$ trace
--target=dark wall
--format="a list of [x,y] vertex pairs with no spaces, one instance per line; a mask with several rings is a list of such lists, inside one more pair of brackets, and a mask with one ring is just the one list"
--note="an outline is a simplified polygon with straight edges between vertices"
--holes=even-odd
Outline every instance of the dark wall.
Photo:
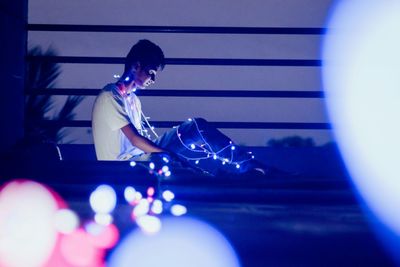
[[0,123],[1,127],[0,134],[0,152],[3,152],[15,143],[23,134],[24,90],[24,74],[25,64],[24,60],[26,49],[26,33],[25,29],[27,21],[27,0],[2,0],[0,6]]

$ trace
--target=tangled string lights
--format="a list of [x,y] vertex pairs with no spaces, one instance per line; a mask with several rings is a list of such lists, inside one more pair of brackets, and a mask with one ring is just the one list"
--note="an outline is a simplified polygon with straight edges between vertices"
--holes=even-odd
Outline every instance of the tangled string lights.
[[[193,122],[196,128],[197,134],[200,138],[201,142],[200,144],[190,143],[191,144],[186,144],[182,135],[179,131],[179,126],[176,127],[176,134],[182,145],[190,152],[199,153],[199,157],[189,157],[181,153],[179,155],[189,161],[194,161],[195,164],[199,164],[200,160],[204,160],[212,158],[215,160],[221,161],[222,165],[228,164],[233,165],[239,170],[242,164],[255,158],[254,157],[251,152],[247,152],[250,154],[249,158],[242,160],[235,160],[234,152],[236,149],[236,147],[231,140],[226,146],[225,146],[218,150],[214,150],[212,146],[207,142],[200,129],[195,119],[189,118],[188,121]],[[230,154],[229,158],[225,157],[222,155],[226,150],[230,150]]]

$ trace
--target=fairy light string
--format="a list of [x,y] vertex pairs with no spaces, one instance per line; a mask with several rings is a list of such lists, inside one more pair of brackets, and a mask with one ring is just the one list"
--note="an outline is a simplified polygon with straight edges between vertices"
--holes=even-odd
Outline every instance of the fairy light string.
[[[195,161],[195,164],[199,164],[200,160],[203,160],[211,158],[221,161],[223,165],[228,164],[235,165],[239,169],[243,163],[254,159],[254,155],[251,155],[251,151],[249,158],[242,160],[235,160],[234,154],[234,150],[236,150],[236,146],[231,141],[225,146],[217,151],[215,151],[212,147],[206,140],[202,133],[203,131],[199,128],[198,124],[195,119],[187,119],[194,124],[198,135],[202,141],[202,144],[186,144],[182,135],[179,131],[179,126],[176,127],[176,134],[183,147],[184,147],[191,152],[198,153],[202,153],[203,155],[196,157],[191,157],[184,155],[181,152],[179,155],[187,160],[191,161]],[[226,149],[230,149],[230,158],[223,157],[222,154]]]
[[[189,118],[188,121],[192,122],[195,126],[197,133],[201,140],[201,144],[197,144],[193,143],[187,144],[184,140],[184,138],[179,131],[180,126],[175,127],[177,136],[182,146],[190,152],[192,152],[196,154],[199,153],[199,156],[190,156],[184,155],[187,153],[178,153],[178,155],[185,159],[189,161],[194,161],[195,164],[199,164],[201,160],[206,160],[212,158],[221,161],[222,165],[227,165],[225,164],[233,165],[239,170],[242,164],[251,160],[255,157],[249,152],[250,156],[246,159],[240,160],[235,159],[235,153],[236,147],[231,140],[227,145],[216,151],[212,147],[206,140],[202,133],[203,131],[200,129],[196,119]],[[149,121],[150,117],[146,117],[142,110],[138,111],[140,112],[141,122],[140,129],[138,129],[141,135],[151,140],[154,140],[160,136],[155,132],[155,127],[151,125]],[[134,91],[129,93],[129,95],[126,91],[121,95],[129,101],[129,105],[132,109],[136,108]],[[230,152],[229,159],[221,155],[229,148]],[[129,81],[129,77],[125,77],[125,81]],[[114,75],[115,78],[121,78],[117,75]],[[146,129],[146,128],[150,129],[151,133]],[[153,134],[154,138],[150,135]]]

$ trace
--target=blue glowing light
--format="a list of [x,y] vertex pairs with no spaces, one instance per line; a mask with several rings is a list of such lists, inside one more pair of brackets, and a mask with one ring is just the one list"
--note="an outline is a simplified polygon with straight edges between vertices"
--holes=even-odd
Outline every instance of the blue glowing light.
[[[143,232],[143,230],[137,230],[130,233],[126,237],[113,251],[110,257],[108,266],[113,267],[130,267],[134,263],[135,266],[147,267],[154,266],[172,266],[176,267],[199,266],[216,267],[220,266],[239,267],[240,264],[235,252],[225,237],[215,229],[207,224],[198,220],[179,217],[163,220],[162,227],[155,217],[148,216],[152,218],[144,217],[139,221],[145,226],[151,226],[149,230],[155,230],[151,236]],[[161,229],[157,229],[159,225]]]
[[330,31],[325,35],[323,53],[323,79],[329,113],[338,144],[354,183],[369,208],[387,227],[400,236],[400,215],[399,211],[400,197],[400,184],[398,167],[400,146],[400,126],[398,122],[398,117],[400,113],[400,106],[398,102],[400,98],[400,55],[399,51],[400,41],[398,30],[400,23],[400,2],[395,1],[353,0],[351,1],[339,1],[327,27]]
[[127,202],[130,203],[135,200],[136,192],[135,188],[131,187],[133,186],[129,186],[125,188],[124,193],[124,197]]
[[174,193],[172,191],[168,190],[167,190],[162,193],[162,197],[163,197],[165,201],[169,202],[173,200],[175,197]]
[[164,166],[163,165],[162,170],[164,173],[169,171],[169,167],[168,166]]
[[109,213],[113,211],[116,205],[117,197],[116,198],[116,193],[112,187],[108,185],[100,185],[91,193],[89,201],[92,208],[96,213],[100,213],[105,214]]
[[137,165],[135,161],[131,161],[130,164],[131,167],[135,167]]
[[174,204],[174,206],[173,204],[170,210],[171,212],[174,216],[181,216],[187,213],[187,208],[185,206],[178,204]]
[[156,169],[155,168],[155,164],[152,162],[149,163],[149,168],[152,170]]

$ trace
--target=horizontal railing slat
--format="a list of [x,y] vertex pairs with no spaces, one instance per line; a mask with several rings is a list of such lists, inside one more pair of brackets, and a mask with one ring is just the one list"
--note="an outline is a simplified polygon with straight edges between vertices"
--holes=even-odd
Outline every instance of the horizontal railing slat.
[[[321,60],[303,59],[226,59],[204,58],[167,58],[164,62],[168,65],[216,65],[220,66],[224,65],[231,66],[291,66],[314,67],[321,66]],[[43,61],[59,63],[67,63],[90,64],[124,64],[126,58],[120,57],[91,57],[69,56],[27,56],[27,61]]]
[[[245,129],[317,129],[315,130],[331,129],[331,125],[328,123],[308,123],[286,122],[208,122],[213,126],[217,128]],[[87,120],[58,121],[54,120],[43,120],[37,122],[38,124],[49,127],[55,126],[70,127],[91,127],[91,121]],[[170,128],[179,125],[182,121],[152,121],[150,122],[154,127],[165,128]]]
[[[151,89],[147,90],[140,90],[136,92],[137,95],[142,96],[154,96],[177,97],[246,97],[269,98],[323,98],[325,94],[321,91],[282,91],[270,90],[266,91],[246,90],[181,90],[159,89]],[[47,88],[43,89],[35,89],[25,93],[28,95],[68,95],[91,96],[97,95],[102,90],[98,89],[51,88]]]
[[[77,25],[55,24],[27,24],[27,31],[85,32],[134,32],[169,33],[192,33],[215,34],[270,34],[293,35],[321,35],[326,33],[326,28],[305,28],[283,27],[224,27],[162,26],[139,26],[117,25]],[[137,93],[142,96],[215,97],[272,97],[295,98],[324,98],[323,91],[278,91],[273,90],[265,91],[243,90],[238,91],[226,90],[170,90],[154,89]],[[322,60],[304,59],[234,59],[212,58],[166,58],[166,65],[194,65],[237,66],[283,66],[318,67],[322,65]],[[282,122],[210,122],[210,124],[218,128],[249,129],[330,129],[331,125],[327,123],[304,123]],[[47,61],[59,63],[98,64],[124,64],[125,59],[121,57],[91,57],[69,56],[28,56],[27,61]],[[95,95],[99,94],[99,89],[75,89],[67,88],[57,89],[53,88],[36,90],[26,93],[32,95]],[[91,127],[91,121],[82,120],[64,121],[44,120],[37,123],[50,127],[54,126],[71,127]],[[152,121],[152,126],[164,128],[169,128],[180,124],[180,121]]]
[[142,26],[120,25],[90,25],[56,24],[27,24],[27,31],[46,31],[69,32],[136,32],[159,33],[187,33],[210,34],[269,34],[292,35],[321,35],[326,33],[326,28],[306,27],[208,27],[186,26]]

